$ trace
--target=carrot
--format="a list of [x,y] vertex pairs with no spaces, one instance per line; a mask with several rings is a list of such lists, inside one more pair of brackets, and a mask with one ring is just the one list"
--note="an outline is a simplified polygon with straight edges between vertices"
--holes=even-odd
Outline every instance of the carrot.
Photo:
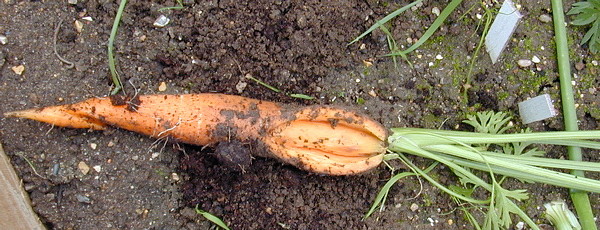
[[31,119],[63,127],[103,130],[110,126],[122,128],[158,138],[170,137],[180,142],[196,145],[213,145],[234,140],[261,148],[256,153],[262,156],[273,157],[306,170],[314,172],[335,175],[346,175],[364,172],[379,165],[386,150],[387,130],[377,122],[355,112],[330,106],[310,106],[298,109],[291,106],[237,96],[220,94],[189,94],[185,95],[147,95],[130,98],[119,96],[94,98],[73,104],[5,113],[6,117],[18,117]]

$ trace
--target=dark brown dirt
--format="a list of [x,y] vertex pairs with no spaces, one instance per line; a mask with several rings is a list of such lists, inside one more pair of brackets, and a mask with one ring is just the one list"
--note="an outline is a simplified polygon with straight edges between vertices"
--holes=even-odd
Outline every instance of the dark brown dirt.
[[[488,109],[517,113],[517,102],[542,93],[549,93],[557,101],[559,92],[554,54],[552,23],[541,22],[538,17],[549,12],[550,2],[530,0],[519,1],[524,18],[499,63],[492,65],[485,53],[476,58],[471,90],[463,97],[462,90],[469,63],[481,33],[476,15],[484,13],[478,6],[461,18],[472,3],[465,1],[430,41],[409,56],[413,68],[400,59],[396,69],[390,58],[380,56],[388,52],[384,33],[376,31],[356,44],[346,44],[379,19],[406,3],[399,1],[298,1],[264,0],[247,2],[229,1],[184,0],[184,9],[159,11],[162,7],[174,5],[174,1],[128,1],[115,45],[120,71],[128,94],[220,92],[297,105],[330,104],[354,107],[389,127],[466,128],[460,124],[465,114]],[[242,171],[220,163],[214,149],[156,141],[121,129],[98,132],[57,128],[36,122],[1,117],[0,122],[0,139],[30,194],[34,208],[49,228],[60,229],[207,229],[212,225],[192,210],[195,205],[220,217],[233,229],[463,229],[469,226],[449,196],[427,183],[421,188],[415,178],[403,180],[390,191],[386,209],[362,221],[378,190],[392,174],[384,166],[363,175],[338,177],[311,174],[270,159],[258,158]],[[111,89],[107,64],[106,46],[119,1],[99,0],[79,0],[75,6],[62,1],[31,1],[1,0],[0,5],[0,34],[8,37],[8,43],[0,47],[0,112],[74,102],[108,94]],[[585,31],[581,28],[570,27],[572,63],[581,63],[575,72],[578,109],[582,129],[599,129],[599,69],[596,63],[600,57],[575,44]],[[400,46],[406,47],[420,37],[435,18],[432,8],[443,9],[447,1],[426,1],[419,8],[407,11],[388,25]],[[532,194],[530,200],[521,204],[538,223],[547,223],[542,214],[542,204],[557,199],[568,199],[567,190],[543,185],[521,185],[511,181],[513,188],[526,187]],[[315,100],[298,99],[274,92],[248,79],[247,74],[289,93],[300,93],[313,96]],[[70,70],[53,55],[53,28],[63,19],[57,42],[58,53],[76,64]],[[537,131],[562,129],[562,119],[559,116],[527,126]],[[543,61],[528,68],[519,68],[515,61],[536,55]],[[444,167],[434,173],[444,184],[458,183]],[[172,20],[165,28],[156,28],[151,24],[162,13]],[[565,157],[563,148],[549,149],[549,157]],[[598,152],[586,151],[586,160],[600,161]],[[591,197],[593,207],[600,211],[600,197],[595,193]],[[12,68],[22,65],[26,68],[22,74],[15,73]],[[156,90],[162,81],[168,85],[165,92]],[[80,32],[74,28],[75,19],[84,25]],[[415,158],[416,163],[424,167],[429,162]],[[87,15],[94,21],[82,20]]]

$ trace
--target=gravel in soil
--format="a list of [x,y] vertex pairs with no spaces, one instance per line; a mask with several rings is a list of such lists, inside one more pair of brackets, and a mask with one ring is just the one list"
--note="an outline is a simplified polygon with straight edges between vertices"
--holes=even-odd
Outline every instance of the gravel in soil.
[[[184,8],[177,10],[159,10],[175,1],[133,1],[128,1],[115,45],[119,68],[128,94],[218,92],[299,105],[332,104],[354,107],[389,127],[466,128],[459,123],[467,113],[490,109],[517,113],[516,102],[547,92],[557,101],[559,92],[552,40],[552,24],[543,15],[549,15],[550,3],[530,0],[519,1],[524,18],[507,50],[495,66],[484,54],[476,59],[470,91],[463,96],[463,83],[482,28],[476,28],[482,9],[466,12],[472,6],[466,0],[427,44],[410,55],[412,67],[400,59],[396,68],[390,59],[382,56],[388,52],[385,34],[378,30],[352,46],[347,43],[385,15],[400,7],[396,1],[245,1],[210,0],[184,1]],[[449,197],[427,183],[420,185],[416,179],[405,179],[392,189],[385,210],[362,220],[378,190],[391,175],[384,166],[363,175],[336,177],[311,174],[269,159],[256,158],[245,172],[223,166],[212,149],[154,140],[134,133],[113,129],[103,132],[57,128],[35,122],[2,117],[0,121],[0,137],[30,196],[35,210],[51,229],[123,228],[128,229],[205,229],[212,226],[192,210],[195,205],[220,217],[234,229],[424,229],[464,229],[468,224]],[[6,44],[0,44],[0,112],[74,102],[109,93],[111,87],[107,65],[106,45],[118,6],[118,1],[79,0],[76,5],[58,1],[25,1],[5,0],[0,3],[0,35],[6,36]],[[598,57],[573,43],[572,56],[575,67],[577,100],[582,129],[599,129]],[[425,1],[422,5],[404,13],[388,25],[400,46],[407,47],[420,37],[447,2]],[[522,204],[535,221],[546,223],[541,214],[542,204],[557,199],[568,199],[567,190],[543,185],[525,185],[534,198]],[[316,100],[302,100],[269,90],[244,76],[252,76],[289,93],[299,93],[314,96]],[[558,117],[529,125],[535,131],[562,129],[562,120]],[[64,20],[56,39],[57,53],[74,63],[74,69],[57,59],[53,51],[54,31],[60,20]],[[443,167],[435,173],[443,183],[453,184],[457,180]],[[585,32],[582,28],[569,28],[572,39],[578,41]],[[161,14],[171,20],[166,26],[156,28],[153,24]],[[564,149],[551,148],[548,156],[564,157]],[[588,151],[585,159],[599,161],[598,152]],[[600,210],[598,194],[591,195],[593,208]],[[533,60],[530,66],[518,66],[518,60]],[[427,160],[414,159],[419,165],[427,165]],[[523,186],[511,181],[508,186]]]

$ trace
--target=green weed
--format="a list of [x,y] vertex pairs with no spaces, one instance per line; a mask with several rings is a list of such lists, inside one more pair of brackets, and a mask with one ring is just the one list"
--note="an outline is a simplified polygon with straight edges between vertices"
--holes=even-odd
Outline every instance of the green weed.
[[590,51],[593,53],[598,53],[600,50],[600,0],[590,0],[574,3],[572,8],[566,15],[576,15],[574,20],[570,23],[574,25],[581,26],[592,24],[590,28],[581,40],[581,44],[588,43]]

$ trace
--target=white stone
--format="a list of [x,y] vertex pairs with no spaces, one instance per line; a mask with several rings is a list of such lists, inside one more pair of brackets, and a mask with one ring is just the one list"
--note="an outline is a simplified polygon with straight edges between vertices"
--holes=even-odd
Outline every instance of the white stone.
[[546,14],[541,14],[543,15],[540,15],[538,19],[542,22],[547,23],[552,21],[552,17]]
[[518,60],[517,63],[520,67],[525,68],[530,66],[534,63],[530,60],[526,59],[520,59],[522,60]]
[[440,9],[437,7],[433,7],[431,11],[431,12],[437,16],[441,15],[440,14]]
[[163,27],[167,25],[170,21],[171,20],[164,15],[160,15],[155,21],[153,24],[154,26],[159,27]]
[[410,207],[410,210],[414,212],[418,210],[419,208],[419,206],[417,204],[413,203],[412,203]]

